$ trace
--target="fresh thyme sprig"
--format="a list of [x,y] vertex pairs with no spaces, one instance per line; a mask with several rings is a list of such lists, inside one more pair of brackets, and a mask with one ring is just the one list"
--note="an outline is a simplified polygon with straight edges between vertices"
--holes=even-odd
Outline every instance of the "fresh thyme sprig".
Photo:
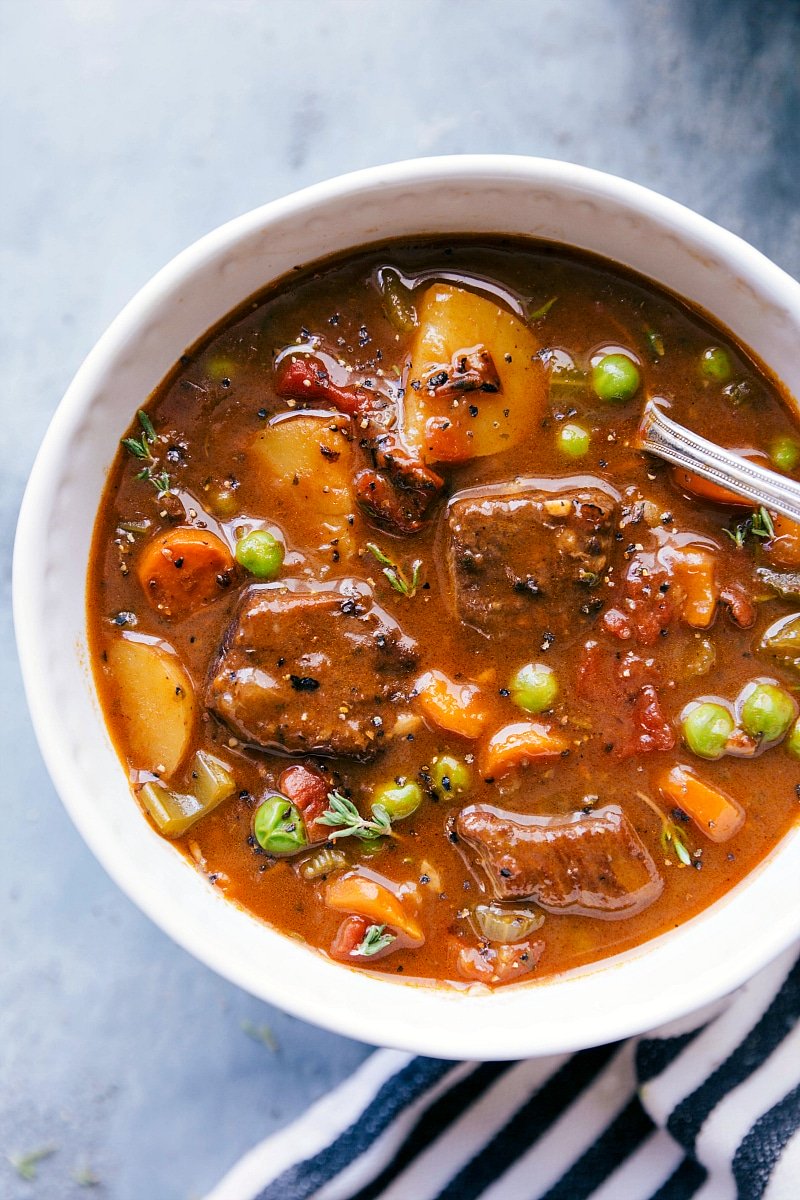
[[377,925],[373,924],[368,927],[361,942],[352,953],[368,957],[376,954],[390,945],[396,939],[396,935],[385,932],[385,924]]
[[136,458],[153,461],[153,455],[150,448],[157,442],[157,435],[150,419],[146,412],[140,409],[137,415],[143,433],[140,438],[129,437],[121,439],[121,444]]
[[724,528],[723,532],[733,540],[738,549],[743,548],[748,538],[753,537],[769,540],[775,536],[774,525],[770,514],[764,506],[760,507],[742,521],[737,523],[732,530],[728,528]]
[[163,470],[156,472],[157,462],[152,450],[158,439],[155,429],[147,413],[140,409],[137,415],[142,432],[140,438],[129,437],[121,439],[121,443],[136,459],[146,460],[147,464],[136,474],[136,478],[149,482],[154,486],[160,498],[171,490],[171,480],[169,474]]
[[640,791],[635,795],[653,811],[661,822],[660,843],[665,855],[673,854],[679,865],[684,867],[692,865],[692,859],[682,832],[676,823],[670,820],[656,804],[644,793]]
[[328,837],[331,842],[347,836],[354,836],[363,841],[372,841],[380,837],[391,835],[391,819],[385,807],[379,804],[372,805],[372,819],[363,817],[351,800],[335,790],[328,793],[329,808],[317,819],[317,823],[332,827],[335,831]]
[[407,598],[412,598],[415,594],[420,582],[422,564],[421,560],[415,560],[412,567],[412,574],[409,582],[401,568],[390,559],[374,542],[366,543],[366,548],[381,565],[383,574],[393,589]]
[[158,496],[161,497],[170,491],[171,487],[171,478],[165,470],[155,475],[151,469],[147,467],[137,473],[136,478],[150,482],[156,489]]

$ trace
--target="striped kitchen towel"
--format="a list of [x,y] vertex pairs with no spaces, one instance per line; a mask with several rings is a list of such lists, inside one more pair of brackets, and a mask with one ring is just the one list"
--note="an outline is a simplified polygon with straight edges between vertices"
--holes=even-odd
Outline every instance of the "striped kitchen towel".
[[573,1054],[515,1062],[457,1063],[386,1050],[375,1052],[350,1079],[320,1100],[292,1125],[261,1143],[236,1165],[206,1200],[619,1200],[799,1200],[800,1191],[800,960],[794,947],[728,999],[693,1017],[642,1037]]

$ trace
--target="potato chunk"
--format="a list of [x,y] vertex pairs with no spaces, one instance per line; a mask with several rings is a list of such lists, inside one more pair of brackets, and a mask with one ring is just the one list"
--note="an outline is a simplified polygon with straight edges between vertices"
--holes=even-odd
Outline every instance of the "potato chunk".
[[280,520],[285,516],[287,531],[294,540],[325,549],[335,538],[342,557],[349,552],[351,537],[347,516],[355,512],[352,485],[354,467],[349,418],[338,414],[321,415],[304,413],[275,420],[255,437],[249,455],[250,463],[261,482],[261,497],[265,511]]
[[109,645],[107,653],[107,670],[111,678],[114,710],[118,715],[124,750],[133,768],[169,777],[176,772],[188,748],[196,718],[196,703],[191,682],[178,657],[167,644],[146,640],[136,635],[124,635]]
[[[518,319],[495,302],[448,284],[434,284],[422,296],[418,309],[418,327],[411,346],[411,361],[404,398],[403,427],[406,443],[427,462],[456,461],[493,454],[513,446],[532,433],[540,417],[546,397],[545,370],[537,355],[540,345],[529,329]],[[495,391],[434,388],[437,372],[451,368],[455,356],[463,354],[481,358],[480,350],[487,352],[500,388]]]

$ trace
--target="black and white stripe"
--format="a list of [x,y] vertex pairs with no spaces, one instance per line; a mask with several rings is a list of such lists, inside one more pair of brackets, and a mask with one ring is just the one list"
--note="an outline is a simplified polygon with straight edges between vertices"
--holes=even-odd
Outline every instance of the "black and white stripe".
[[773,963],[725,1004],[695,1017],[694,1022],[624,1043],[556,1057],[513,1063],[459,1063],[378,1050],[356,1073],[285,1130],[261,1143],[233,1169],[206,1200],[475,1200],[797,1200],[800,1190],[800,961],[795,950]]

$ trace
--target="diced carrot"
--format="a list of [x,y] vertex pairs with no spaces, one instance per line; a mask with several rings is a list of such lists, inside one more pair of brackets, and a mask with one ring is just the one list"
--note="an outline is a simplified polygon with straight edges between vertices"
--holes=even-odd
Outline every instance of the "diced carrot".
[[[672,467],[672,477],[678,487],[701,499],[720,504],[751,509],[752,501],[692,472],[680,467]],[[750,449],[741,449],[733,451],[747,460],[767,465],[769,457],[761,451]]]
[[672,560],[672,573],[680,585],[683,593],[682,616],[685,622],[693,628],[708,628],[713,621],[719,596],[719,589],[715,577],[716,560],[714,554],[709,550],[702,547],[690,545],[674,549]]
[[767,544],[766,551],[772,561],[783,566],[800,566],[800,525],[781,515],[775,514],[772,519],[775,533],[775,537]]
[[229,549],[221,539],[210,532],[192,527],[178,527],[157,536],[144,547],[136,566],[137,576],[150,604],[166,616],[183,616],[217,598],[229,583],[234,561]]
[[386,925],[403,933],[414,943],[422,943],[424,939],[423,931],[415,917],[407,911],[401,900],[385,886],[368,876],[352,873],[335,878],[328,884],[325,895],[325,905],[331,909],[364,917],[376,924]]
[[703,781],[687,768],[677,765],[659,777],[657,784],[664,796],[674,805],[687,813],[703,833],[715,842],[724,842],[730,839],[741,827],[745,819],[745,812],[738,802],[720,790]]
[[482,761],[482,774],[489,779],[499,778],[524,763],[557,757],[569,748],[567,741],[547,725],[539,722],[518,722],[503,727],[492,735],[485,749]]
[[432,462],[457,464],[467,462],[472,456],[472,447],[466,431],[447,417],[431,417],[425,423],[425,460]]
[[419,704],[426,719],[440,728],[469,739],[477,738],[483,730],[490,716],[484,705],[481,691],[476,685],[468,683],[459,684],[440,671],[432,670],[420,675],[415,684],[415,691]]

